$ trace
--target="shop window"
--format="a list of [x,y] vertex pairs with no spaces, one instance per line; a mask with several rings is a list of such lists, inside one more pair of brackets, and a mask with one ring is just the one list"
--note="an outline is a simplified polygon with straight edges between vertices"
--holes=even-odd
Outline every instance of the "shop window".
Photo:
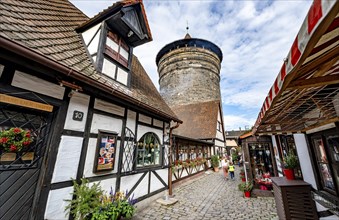
[[332,146],[331,147],[327,147],[327,149],[322,137],[318,136],[320,137],[316,137],[312,138],[312,142],[314,150],[317,166],[320,179],[321,187],[323,189],[330,192],[331,193],[335,193],[335,180],[332,171],[336,172],[336,177],[338,174],[336,170],[334,169],[338,169],[338,165],[335,164],[339,163],[335,161],[336,157],[332,158],[328,157],[328,153],[331,154],[335,153],[335,148],[338,148],[338,138],[332,137],[327,139],[328,144]]
[[137,160],[137,167],[142,167],[154,165],[160,165],[160,154],[161,152],[160,147],[160,143],[159,139],[155,133],[149,132],[142,136],[140,140],[138,141]]
[[[292,135],[281,135],[279,136],[280,150],[281,160],[282,162],[284,157],[286,157],[291,151],[294,155],[298,155],[297,152],[294,139]],[[295,177],[298,179],[303,179],[301,170],[300,165],[300,163],[297,168],[293,171],[295,172]]]

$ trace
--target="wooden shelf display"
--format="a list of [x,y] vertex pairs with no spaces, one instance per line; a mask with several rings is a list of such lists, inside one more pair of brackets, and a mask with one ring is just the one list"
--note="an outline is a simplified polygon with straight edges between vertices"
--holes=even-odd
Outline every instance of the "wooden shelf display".
[[317,220],[319,219],[317,215],[316,207],[311,195],[311,185],[303,181],[299,180],[288,180],[284,177],[272,177],[273,187],[275,200],[279,218],[280,220],[291,219]]

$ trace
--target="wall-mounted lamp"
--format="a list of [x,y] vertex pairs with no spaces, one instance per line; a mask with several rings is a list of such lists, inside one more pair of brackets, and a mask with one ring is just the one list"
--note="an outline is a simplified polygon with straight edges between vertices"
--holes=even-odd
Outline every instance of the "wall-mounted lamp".
[[127,37],[130,37],[134,34],[133,31],[130,30],[127,35]]

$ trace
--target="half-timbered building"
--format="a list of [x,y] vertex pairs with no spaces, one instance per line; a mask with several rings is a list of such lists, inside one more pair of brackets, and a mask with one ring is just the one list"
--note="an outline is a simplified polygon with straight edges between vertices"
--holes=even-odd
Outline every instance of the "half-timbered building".
[[[3,0],[0,5],[0,128],[1,135],[0,152],[0,219],[69,219],[64,211],[66,199],[72,199],[72,179],[78,181],[85,176],[92,183],[99,182],[104,190],[108,191],[111,187],[116,191],[127,191],[140,201],[168,188],[168,140],[173,128],[170,123],[182,123],[163,100],[136,56],[133,55],[133,48],[152,40],[142,0],[129,0],[117,2],[91,19],[66,0]],[[12,135],[17,133],[24,134],[18,143],[10,142]]]

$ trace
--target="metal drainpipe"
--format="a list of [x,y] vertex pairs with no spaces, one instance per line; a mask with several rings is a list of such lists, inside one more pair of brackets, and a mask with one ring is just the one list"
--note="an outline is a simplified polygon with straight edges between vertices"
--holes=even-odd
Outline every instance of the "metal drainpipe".
[[172,169],[171,171],[172,167],[172,134],[173,130],[179,127],[180,123],[178,122],[176,122],[176,125],[170,128],[169,137],[169,143],[170,141],[169,148],[169,160],[168,177],[168,195],[171,196],[172,196]]

